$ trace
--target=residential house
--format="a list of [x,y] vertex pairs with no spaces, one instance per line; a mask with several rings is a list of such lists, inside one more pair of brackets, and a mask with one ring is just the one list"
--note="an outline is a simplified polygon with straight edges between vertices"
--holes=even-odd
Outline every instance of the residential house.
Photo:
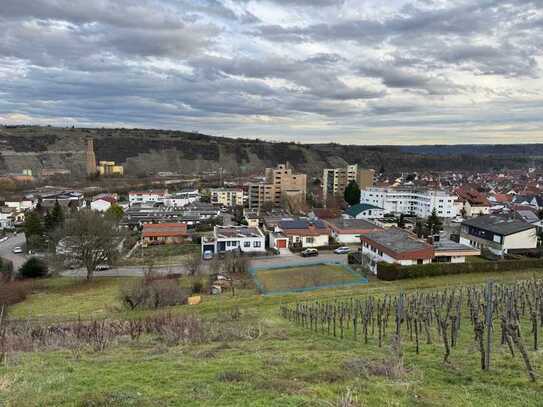
[[465,217],[469,217],[481,215],[486,215],[490,213],[491,207],[492,205],[483,193],[471,188],[460,188],[455,191],[458,197],[458,198],[455,204],[459,214],[464,214]]
[[112,202],[104,198],[102,198],[91,201],[90,206],[91,209],[98,212],[105,212],[111,207],[112,203]]
[[354,219],[339,217],[334,219],[328,219],[324,221],[329,227],[331,235],[338,243],[345,244],[360,244],[360,239],[362,234],[381,231],[382,228],[373,223],[363,219]]
[[466,220],[461,223],[460,243],[469,245],[478,249],[487,249],[497,255],[502,255],[506,253],[511,249],[531,249],[537,247],[537,240],[536,226],[516,217],[512,217],[501,215],[483,215]]
[[187,230],[187,223],[162,223],[160,224],[143,224],[142,239],[144,245],[163,244],[173,244],[182,243],[189,238],[189,234]]
[[252,253],[266,252],[265,243],[265,236],[258,227],[236,226],[215,226],[212,237],[203,237],[201,245],[202,253],[206,252],[210,252],[214,254],[219,254],[227,252]]
[[305,248],[324,247],[329,245],[329,238],[330,232],[328,227],[322,220],[316,219],[312,220],[308,219],[290,219],[279,221],[275,232],[282,232],[289,240],[289,245]]
[[129,192],[128,197],[130,206],[137,204],[164,204],[164,201],[168,193],[167,190],[151,190],[147,191],[133,191]]
[[90,204],[90,209],[100,212],[104,212],[108,210],[112,205],[117,203],[117,196],[109,194],[101,194],[94,197]]
[[433,262],[444,263],[465,263],[467,257],[476,256],[480,255],[480,250],[464,244],[458,243],[449,239],[444,236],[437,236],[432,239],[432,243],[434,250],[434,255]]
[[343,212],[342,209],[338,208],[313,208],[309,214],[307,216],[313,219],[320,219],[324,220],[329,219],[334,219],[338,217],[340,217]]
[[198,189],[184,189],[180,191],[172,193],[166,194],[164,201],[164,205],[167,207],[174,207],[172,208],[180,207],[184,207],[188,205],[193,204],[199,201],[201,196]]
[[350,207],[345,210],[343,216],[347,218],[356,219],[378,219],[383,218],[385,213],[383,208],[373,205],[365,203],[359,203],[361,204],[356,204]]
[[66,190],[62,191],[53,192],[42,194],[38,194],[36,198],[41,201],[41,206],[44,208],[52,208],[57,202],[63,207],[79,208],[83,206],[84,202],[84,197],[82,193],[78,191]]
[[32,200],[28,199],[19,199],[21,200],[16,200],[4,201],[4,206],[11,208],[17,211],[22,211],[34,209],[35,205],[35,204]]
[[418,238],[414,235],[402,229],[396,228],[391,228],[383,230],[368,233],[361,235],[361,248],[362,254],[367,255],[371,261],[369,266],[371,271],[376,273],[377,269],[377,264],[380,262],[394,263],[406,266],[431,263],[434,255],[434,249],[432,245]]
[[514,197],[513,202],[513,204],[530,206],[536,209],[543,209],[543,195],[518,195]]

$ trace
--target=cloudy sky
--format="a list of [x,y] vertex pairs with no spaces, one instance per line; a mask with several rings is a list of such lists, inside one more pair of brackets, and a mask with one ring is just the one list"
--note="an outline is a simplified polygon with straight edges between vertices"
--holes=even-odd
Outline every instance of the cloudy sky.
[[365,144],[397,144],[543,142],[543,0],[169,0],[0,0],[0,124],[24,123],[87,126],[117,126],[195,130],[215,135],[307,142],[329,142]]

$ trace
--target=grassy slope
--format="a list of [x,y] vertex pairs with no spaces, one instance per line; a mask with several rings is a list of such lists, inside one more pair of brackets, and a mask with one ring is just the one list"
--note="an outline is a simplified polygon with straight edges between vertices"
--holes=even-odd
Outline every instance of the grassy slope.
[[[206,298],[203,304],[194,308],[176,307],[173,312],[197,312],[206,317],[236,306],[240,307],[243,318],[262,328],[263,335],[255,340],[170,347],[158,344],[149,338],[137,344],[127,342],[98,354],[83,352],[80,357],[69,351],[53,351],[30,354],[12,355],[7,368],[0,368],[0,406],[3,400],[14,406],[51,405],[240,405],[285,406],[312,405],[327,406],[349,387],[365,405],[530,406],[543,405],[543,385],[529,383],[518,358],[512,359],[497,344],[491,373],[482,373],[478,367],[478,354],[473,344],[471,331],[466,323],[460,338],[462,345],[452,351],[450,366],[444,366],[441,360],[442,350],[440,344],[424,345],[420,355],[416,356],[410,343],[405,343],[404,354],[409,373],[402,379],[391,379],[373,375],[367,378],[343,367],[344,362],[358,358],[380,360],[389,354],[388,345],[380,350],[372,340],[368,345],[350,339],[340,340],[303,330],[277,317],[277,306],[280,302],[305,298],[329,298],[354,295],[395,293],[401,288],[407,289],[441,287],[467,283],[478,284],[488,279],[507,280],[533,277],[532,271],[514,273],[476,274],[385,283],[372,281],[366,286],[327,290],[288,296],[257,296],[248,290],[235,297]],[[71,318],[76,313],[86,316],[131,316],[119,311],[115,298],[120,279],[102,279],[88,285],[74,286],[71,280],[57,279],[47,293],[37,294],[13,308],[12,316],[40,315],[59,318]],[[543,371],[541,353],[531,353],[538,371]],[[234,381],[219,380],[231,376]]]

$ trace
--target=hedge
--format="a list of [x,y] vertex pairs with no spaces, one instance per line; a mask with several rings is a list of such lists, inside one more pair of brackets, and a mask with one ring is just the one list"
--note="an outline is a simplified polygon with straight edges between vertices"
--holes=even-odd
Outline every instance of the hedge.
[[455,263],[434,263],[422,265],[404,266],[382,262],[378,263],[377,268],[377,277],[382,280],[389,281],[403,279],[427,277],[442,275],[450,275],[470,273],[512,271],[533,268],[543,268],[543,259],[528,259],[524,260],[508,260],[493,262]]

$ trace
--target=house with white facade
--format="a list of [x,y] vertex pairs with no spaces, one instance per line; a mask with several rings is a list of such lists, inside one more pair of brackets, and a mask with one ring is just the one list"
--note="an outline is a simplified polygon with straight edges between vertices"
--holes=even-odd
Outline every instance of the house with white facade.
[[167,190],[151,190],[147,191],[133,191],[129,192],[128,197],[130,206],[137,204],[164,204],[164,201],[167,195]]
[[414,235],[402,229],[396,228],[391,228],[380,231],[368,233],[361,236],[361,248],[362,254],[367,255],[371,261],[369,266],[371,271],[377,273],[377,265],[379,262],[394,263],[404,266],[408,266],[420,264],[427,264],[431,263],[434,255],[434,249],[432,245],[423,240],[419,239]]
[[429,217],[434,209],[439,217],[446,218],[452,218],[458,215],[454,203],[457,197],[443,190],[412,188],[389,188],[373,187],[365,190],[361,191],[361,203],[373,205],[382,208],[385,213],[400,214],[416,216],[424,218]]
[[21,199],[23,200],[4,201],[4,206],[11,208],[18,211],[22,211],[34,209],[35,205],[35,204],[32,200],[28,199]]
[[361,235],[373,232],[377,232],[382,230],[382,228],[375,224],[363,219],[352,219],[340,217],[335,219],[329,219],[324,221],[329,227],[331,236],[338,242],[342,244],[360,244]]
[[249,253],[257,253],[266,251],[265,244],[265,236],[258,227],[236,226],[215,226],[212,237],[203,237],[201,245],[202,253],[209,252],[215,255],[228,252]]
[[461,224],[460,243],[465,244],[478,249],[487,249],[493,253],[500,256],[505,254],[511,249],[532,249],[537,247],[538,240],[536,226],[527,222],[519,217],[512,217],[501,215],[482,215],[466,220]]
[[467,257],[478,256],[481,254],[479,249],[474,248],[470,246],[453,241],[444,236],[439,236],[434,238],[432,243],[434,250],[434,257],[432,262],[445,263],[465,263]]
[[172,193],[165,196],[164,201],[164,205],[167,207],[183,207],[196,202],[200,201],[200,194],[198,189],[186,189],[181,191]]
[[285,219],[278,222],[275,232],[281,232],[288,238],[289,246],[298,246],[302,248],[311,248],[324,247],[329,245],[329,241],[330,231],[328,226],[320,219]]
[[358,219],[379,219],[384,217],[385,212],[383,208],[371,204],[365,203],[359,203],[351,206],[345,210],[343,216],[347,218]]
[[112,202],[103,198],[98,198],[100,199],[93,200],[90,204],[90,209],[96,211],[101,212],[105,212],[111,207],[112,203]]

